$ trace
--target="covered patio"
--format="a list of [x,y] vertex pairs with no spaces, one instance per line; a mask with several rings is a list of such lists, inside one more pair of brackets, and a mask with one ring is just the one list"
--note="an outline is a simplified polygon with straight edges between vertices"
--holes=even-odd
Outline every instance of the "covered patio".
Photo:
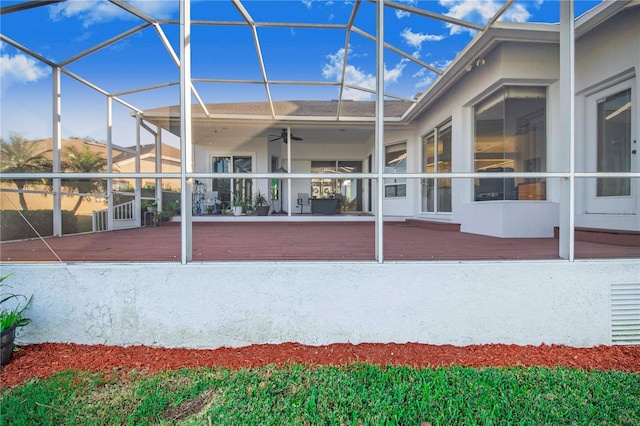
[[[295,216],[292,221],[282,222],[267,221],[257,222],[225,221],[193,223],[193,261],[375,261],[375,235],[374,222],[327,221],[323,222],[296,221]],[[180,262],[180,223],[167,223],[160,226],[23,241],[5,242],[0,245],[1,262]],[[388,261],[546,260],[558,258],[558,240],[553,238],[523,239],[506,239],[459,232],[454,229],[419,221],[386,222],[384,226],[385,241],[384,256]],[[576,240],[576,259],[640,258],[640,245],[624,245],[593,241]]]

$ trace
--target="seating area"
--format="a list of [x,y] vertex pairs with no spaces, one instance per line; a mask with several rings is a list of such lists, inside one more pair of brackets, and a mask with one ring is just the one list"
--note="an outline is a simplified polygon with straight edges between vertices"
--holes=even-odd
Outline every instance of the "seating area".
[[[300,209],[299,213],[301,214],[310,212],[311,205],[311,201],[310,197],[308,193],[298,193],[297,196],[297,205]],[[309,207],[306,210],[305,207]]]
[[223,209],[222,202],[219,198],[218,191],[205,191],[203,195],[202,201],[203,211],[209,214],[216,214]]

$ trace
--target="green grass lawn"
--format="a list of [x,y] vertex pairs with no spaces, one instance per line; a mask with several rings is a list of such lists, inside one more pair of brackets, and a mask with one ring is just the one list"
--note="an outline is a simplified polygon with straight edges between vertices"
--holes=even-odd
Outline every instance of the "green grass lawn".
[[340,424],[367,425],[473,424],[559,424],[640,425],[640,375],[627,373],[538,368],[454,368],[417,369],[406,367],[383,367],[366,364],[353,364],[345,367],[313,367],[301,365],[234,370],[222,369],[183,370],[150,375],[135,371],[104,373],[70,372],[61,373],[44,380],[33,380],[14,388],[2,390],[0,406],[3,425],[101,425],[120,424],[143,425],[149,424],[226,425]]

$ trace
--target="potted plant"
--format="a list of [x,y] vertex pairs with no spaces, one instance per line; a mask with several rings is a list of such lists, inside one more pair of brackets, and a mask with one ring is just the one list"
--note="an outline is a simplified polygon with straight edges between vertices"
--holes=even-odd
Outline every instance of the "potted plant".
[[152,212],[156,212],[158,206],[157,201],[145,200],[143,200],[142,205],[143,211]]
[[[0,344],[1,366],[9,362],[13,351],[16,328],[28,325],[31,320],[23,316],[24,311],[28,308],[32,300],[32,296],[28,298],[23,295],[3,292],[0,295]],[[9,273],[0,277],[0,283],[13,274]],[[10,307],[4,305],[8,303]]]
[[254,197],[254,207],[256,212],[258,216],[267,216],[270,210],[270,205],[264,194],[262,194],[259,189]]
[[243,210],[247,207],[247,204],[244,197],[240,194],[232,194],[230,205],[233,211],[234,216],[238,216],[242,214]]

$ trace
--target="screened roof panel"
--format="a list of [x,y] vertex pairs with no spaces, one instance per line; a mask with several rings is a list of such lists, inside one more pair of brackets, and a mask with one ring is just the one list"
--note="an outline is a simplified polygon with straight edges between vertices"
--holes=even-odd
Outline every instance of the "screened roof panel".
[[[156,30],[152,27],[147,27],[141,31],[106,47],[81,58],[67,65],[66,69],[87,80],[110,93],[116,93],[179,80],[179,68],[160,41]],[[114,60],[114,57],[126,57],[126,61]],[[127,53],[131,51],[136,51],[135,56]]]
[[[99,10],[95,10],[95,3],[86,1],[59,3],[47,6],[35,7],[17,12],[1,15],[1,33],[40,55],[54,62],[62,62],[99,44],[141,25],[145,22],[110,3],[105,3]],[[2,7],[6,7],[6,2],[2,0]],[[106,16],[112,17],[107,21]],[[12,2],[16,3],[29,3],[27,2]]]
[[[260,102],[313,99],[323,101],[337,98],[370,101],[374,98],[376,67],[376,3],[368,1],[349,1],[191,0],[192,76],[198,93],[205,103]],[[15,128],[30,130],[24,114],[5,119],[10,114],[8,106],[20,104],[22,109],[37,110],[43,96],[35,96],[35,90],[51,93],[51,62],[107,92],[132,100],[133,106],[143,110],[177,104],[175,97],[176,85],[165,91],[161,86],[176,83],[180,77],[174,55],[179,55],[179,0],[75,0],[56,3],[2,0],[0,20],[2,71],[2,138]],[[440,2],[428,0],[398,0],[385,3],[385,42],[386,94],[412,98],[416,93],[425,91],[438,75],[429,68],[444,70],[477,34],[467,27],[483,28],[506,1],[451,0]],[[512,3],[499,20],[518,22],[558,22],[558,2],[527,0]],[[345,74],[343,90],[317,85],[282,85],[277,82],[341,83]],[[593,1],[575,1],[576,17],[601,2]],[[243,84],[204,83],[206,79],[247,81]],[[434,13],[465,24],[461,27],[429,16]],[[353,27],[348,27],[353,10],[357,10]],[[346,69],[343,62],[347,37],[348,41]],[[257,51],[253,31],[257,34],[261,55]],[[127,96],[120,92],[142,90]],[[96,51],[79,58],[91,48]],[[63,96],[70,96],[63,86]]]
[[[268,80],[309,81],[336,81],[323,77],[323,67],[330,62],[329,57],[344,48],[346,34],[345,30],[328,29],[290,28],[261,28],[257,30]],[[320,39],[323,43],[317,43]]]
[[292,23],[329,24],[340,24],[344,25],[348,22],[353,6],[353,2],[349,1],[280,1],[276,2],[258,1],[243,1],[242,3],[252,18],[257,22]]
[[192,57],[205,58],[207,60],[192,60],[192,78],[246,80],[262,80],[262,74],[258,55],[254,46],[253,37],[250,27],[246,26],[235,27],[231,26],[194,25],[191,32],[192,38]]

